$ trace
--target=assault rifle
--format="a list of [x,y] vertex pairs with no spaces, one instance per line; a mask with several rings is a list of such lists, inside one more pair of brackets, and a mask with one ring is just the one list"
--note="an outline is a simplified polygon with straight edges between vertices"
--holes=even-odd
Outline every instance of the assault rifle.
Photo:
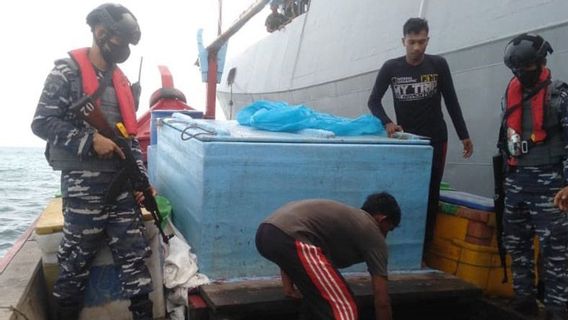
[[130,183],[131,188],[135,191],[142,192],[144,196],[143,205],[152,215],[154,222],[158,229],[165,243],[169,243],[169,239],[174,235],[166,235],[161,225],[162,221],[158,206],[150,184],[146,175],[138,166],[127,139],[127,132],[119,130],[122,136],[119,136],[108,123],[100,108],[95,103],[96,99],[101,95],[108,83],[112,69],[102,79],[96,92],[91,96],[85,95],[69,108],[73,112],[92,126],[102,135],[112,140],[121,149],[126,158],[121,161],[122,165],[121,169],[114,178],[105,196],[105,205],[111,203],[121,191],[126,183]]
[[503,221],[505,205],[504,203],[505,195],[504,185],[505,173],[506,157],[507,156],[500,152],[493,156],[494,191],[494,208],[496,216],[496,236],[501,265],[503,272],[502,284],[508,282],[506,257],[506,252],[503,241]]

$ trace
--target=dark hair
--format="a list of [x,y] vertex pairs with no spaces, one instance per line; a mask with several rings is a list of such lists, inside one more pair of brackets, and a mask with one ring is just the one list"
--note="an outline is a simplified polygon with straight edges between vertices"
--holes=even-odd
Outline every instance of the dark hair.
[[366,200],[361,209],[372,215],[382,214],[392,221],[392,222],[395,227],[399,225],[401,218],[401,211],[399,206],[396,200],[393,196],[386,192],[381,192],[369,195]]
[[409,18],[405,23],[403,26],[403,36],[405,36],[411,33],[419,33],[424,30],[428,35],[429,29],[429,28],[427,20],[422,18]]

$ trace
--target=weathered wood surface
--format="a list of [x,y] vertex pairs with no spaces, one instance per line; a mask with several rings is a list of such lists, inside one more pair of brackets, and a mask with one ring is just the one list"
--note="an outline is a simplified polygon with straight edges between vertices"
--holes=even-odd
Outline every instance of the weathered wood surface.
[[[279,279],[255,280],[225,283],[216,283],[201,287],[201,294],[211,309],[213,313],[231,314],[237,312],[241,313],[249,311],[271,311],[297,309],[299,305],[299,301],[287,298],[283,294]],[[469,298],[474,299],[482,296],[481,290],[474,286],[452,275],[436,272],[415,273],[396,274],[389,276],[389,292],[393,305],[410,302],[434,300],[441,300],[451,298]],[[370,306],[372,302],[372,288],[369,276],[351,276],[347,275],[346,279],[354,293],[360,307]]]
[[41,253],[34,239],[27,238],[19,250],[0,275],[0,287],[2,291],[0,295],[0,320],[28,319],[41,320],[47,319],[47,302],[46,304],[47,293],[43,284],[44,282],[43,275],[40,264],[41,258]]

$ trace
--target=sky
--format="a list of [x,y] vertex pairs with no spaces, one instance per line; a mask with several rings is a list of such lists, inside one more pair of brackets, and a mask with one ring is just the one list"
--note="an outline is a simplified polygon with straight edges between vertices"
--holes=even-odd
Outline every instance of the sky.
[[[84,19],[90,11],[106,1],[80,0],[20,0],[11,2],[0,10],[0,56],[2,60],[2,75],[0,79],[0,146],[44,147],[45,142],[31,133],[30,125],[46,78],[56,59],[67,57],[67,51],[77,48],[91,46],[92,34]],[[198,110],[205,110],[205,84],[201,82],[200,70],[194,65],[197,56],[196,33],[199,28],[204,28],[204,42],[206,46],[214,40],[217,34],[218,0],[165,0],[155,1],[124,0],[115,2],[124,5],[136,16],[141,28],[142,36],[139,44],[131,47],[132,52],[130,58],[120,66],[132,82],[137,81],[140,57],[144,57],[141,75],[142,94],[138,117],[149,109],[149,96],[162,85],[157,65],[166,65],[173,76],[174,86],[185,94],[189,105]],[[239,54],[252,44],[266,36],[264,21],[269,12],[269,8],[265,8],[229,41],[228,58]],[[223,2],[223,30],[229,27],[255,0],[228,0]],[[218,118],[223,113],[217,109]]]

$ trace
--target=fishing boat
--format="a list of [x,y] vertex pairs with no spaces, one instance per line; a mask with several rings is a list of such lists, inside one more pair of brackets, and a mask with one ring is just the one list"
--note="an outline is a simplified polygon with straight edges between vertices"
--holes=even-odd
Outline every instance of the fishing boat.
[[[277,268],[258,255],[254,246],[254,230],[266,215],[288,201],[307,198],[333,198],[355,206],[369,193],[378,190],[387,190],[395,194],[405,215],[403,224],[389,239],[389,291],[397,319],[412,319],[424,315],[438,319],[486,319],[503,318],[510,313],[484,299],[481,289],[451,274],[425,268],[421,265],[424,230],[424,212],[426,208],[431,150],[426,140],[409,140],[372,136],[334,137],[306,134],[263,132],[225,121],[194,119],[176,108],[169,117],[163,109],[156,112],[162,116],[153,122],[153,129],[157,131],[148,148],[148,165],[153,185],[171,201],[173,225],[180,231],[175,238],[185,238],[198,258],[199,271],[210,277],[213,282],[186,293],[188,318],[200,320],[229,319],[297,319],[301,309],[299,301],[287,299],[282,292]],[[49,203],[40,217],[16,243],[0,263],[0,285],[7,290],[2,294],[0,319],[53,319],[54,311],[51,292],[58,269],[55,254],[62,235],[63,218],[60,199],[55,198]],[[92,267],[81,319],[131,319],[128,310],[128,299],[121,299],[118,276],[108,248],[103,248],[98,254]],[[162,285],[164,274],[162,251],[164,245],[150,215],[145,214],[146,235],[154,252],[146,262],[152,276],[154,289],[150,297],[154,302],[154,319],[166,319],[166,290]],[[365,272],[365,266],[360,264],[344,270],[345,276],[357,299],[363,320],[373,316],[373,294],[369,276]],[[400,179],[414,179],[412,187],[397,183]],[[346,165],[354,152],[360,159]],[[175,98],[165,98],[170,105],[181,102]],[[166,233],[171,234],[172,226],[166,228]]]

